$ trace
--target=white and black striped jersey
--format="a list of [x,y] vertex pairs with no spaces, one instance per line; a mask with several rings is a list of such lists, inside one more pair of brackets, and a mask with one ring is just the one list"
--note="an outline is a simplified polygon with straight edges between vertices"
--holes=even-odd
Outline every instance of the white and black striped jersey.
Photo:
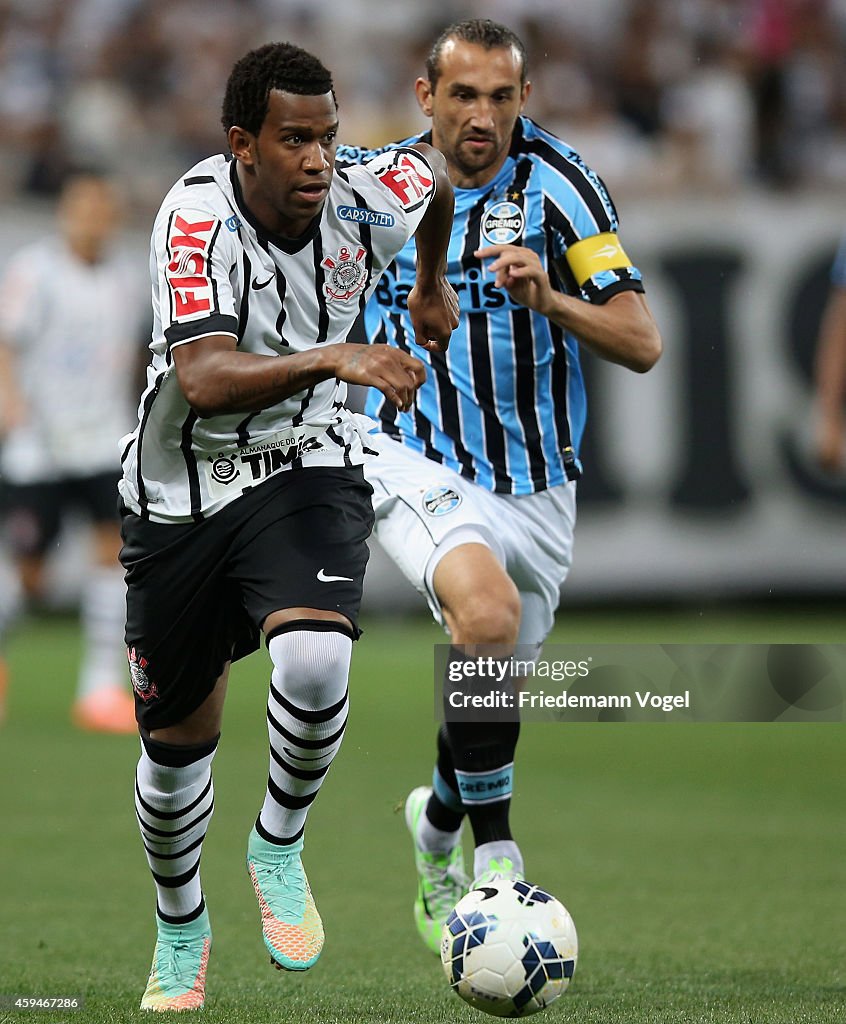
[[24,246],[11,259],[0,284],[0,337],[13,351],[15,379],[26,407],[25,420],[10,431],[3,442],[0,474],[11,483],[23,484],[118,471],[116,440],[132,426],[135,398],[133,380],[138,366],[146,303],[144,275],[125,252],[117,248],[95,264],[78,258],[61,236],[49,236]]
[[354,418],[344,407],[346,384],[331,379],[267,408],[200,419],[184,399],[173,364],[172,348],[209,335],[233,335],[240,351],[279,357],[343,341],[382,273],[414,233],[434,194],[434,175],[427,161],[415,150],[405,148],[387,153],[362,165],[336,171],[322,211],[305,234],[294,240],[268,234],[251,214],[242,197],[234,161],[218,155],[201,162],[180,179],[167,195],[153,225],[150,265],[154,322],[147,386],[140,403],[138,428],[123,440],[121,495],[128,508],[156,522],[200,521],[276,472],[309,465],[338,466],[360,464],[365,457]]

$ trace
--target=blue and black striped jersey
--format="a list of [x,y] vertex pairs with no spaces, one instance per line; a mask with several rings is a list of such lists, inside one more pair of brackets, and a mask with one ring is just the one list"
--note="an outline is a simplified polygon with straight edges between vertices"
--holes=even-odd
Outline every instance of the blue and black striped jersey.
[[[365,328],[370,342],[393,344],[426,362],[428,375],[410,412],[401,413],[376,390],[370,390],[365,411],[380,421],[384,430],[436,461],[444,463],[485,488],[499,493],[529,494],[580,476],[579,448],[586,417],[585,393],[576,338],[545,318],[513,301],[505,290],[496,288],[474,251],[489,244],[508,243],[527,245],[536,250],[556,289],[598,304],[624,289],[643,291],[639,270],[603,257],[602,238],[597,241],[578,283],[565,254],[580,240],[617,232],[617,212],[602,181],[569,146],[525,116],[516,125],[508,158],[494,180],[477,189],[456,189],[455,215],[448,255],[448,276],[461,301],[461,320],[446,353],[430,353],[416,346],[406,300],[415,280],[415,244],[412,238],[385,272],[365,309]],[[367,159],[380,151],[338,146],[337,160],[340,167]],[[384,148],[431,141],[430,133],[423,133]]]

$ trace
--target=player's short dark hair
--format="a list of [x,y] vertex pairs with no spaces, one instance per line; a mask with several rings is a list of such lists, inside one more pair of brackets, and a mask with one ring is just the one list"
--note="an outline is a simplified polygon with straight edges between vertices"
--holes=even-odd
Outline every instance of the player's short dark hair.
[[79,181],[89,181],[108,186],[114,186],[116,179],[116,174],[112,170],[102,166],[93,164],[75,164],[65,169],[61,179],[59,190],[61,194]]
[[440,62],[444,46],[449,39],[456,39],[468,43],[479,45],[488,50],[502,48],[513,48],[520,57],[521,65],[521,86],[525,85],[528,72],[528,56],[524,45],[518,36],[505,26],[489,19],[469,19],[449,25],[438,37],[433,44],[426,61],[426,69],[428,78],[433,91],[441,74]]
[[334,99],[334,88],[331,74],[316,56],[293,44],[284,42],[266,44],[249,52],[237,61],[233,67],[228,80],[223,101],[221,121],[226,132],[234,125],[258,135],[267,113],[270,93],[274,89],[297,95],[322,95],[331,91]]

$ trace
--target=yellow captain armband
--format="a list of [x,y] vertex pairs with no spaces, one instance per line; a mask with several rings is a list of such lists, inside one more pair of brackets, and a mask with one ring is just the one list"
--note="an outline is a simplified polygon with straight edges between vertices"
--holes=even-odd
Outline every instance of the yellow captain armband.
[[580,288],[589,278],[602,271],[629,268],[632,264],[622,247],[616,234],[612,232],[606,232],[580,240],[568,248],[564,256]]

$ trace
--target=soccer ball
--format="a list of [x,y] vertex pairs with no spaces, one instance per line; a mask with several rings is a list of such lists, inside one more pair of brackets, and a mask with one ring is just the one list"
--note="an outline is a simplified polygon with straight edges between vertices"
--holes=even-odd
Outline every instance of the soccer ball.
[[472,890],[457,903],[444,924],[441,943],[441,960],[451,988],[472,1006],[499,1017],[527,1016],[542,1010],[565,992],[574,973],[578,954],[577,932],[570,914],[560,901],[539,887],[524,881],[499,880]]

